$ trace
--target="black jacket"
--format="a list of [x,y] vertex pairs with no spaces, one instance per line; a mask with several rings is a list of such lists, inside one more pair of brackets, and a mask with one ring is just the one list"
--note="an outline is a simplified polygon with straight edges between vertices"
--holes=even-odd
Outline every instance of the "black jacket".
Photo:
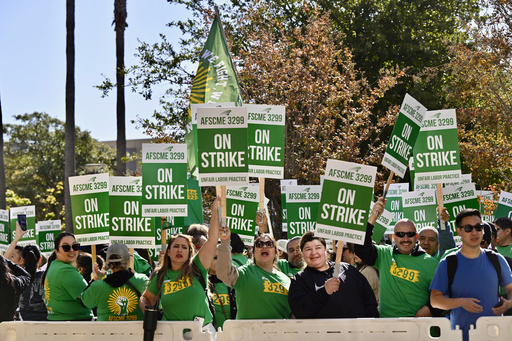
[[324,285],[327,280],[333,276],[334,268],[334,263],[330,262],[330,268],[325,271],[319,271],[311,267],[307,267],[292,278],[289,293],[289,304],[293,315],[297,318],[348,318],[371,317],[379,317],[376,300],[371,287],[365,277],[354,267],[346,263],[341,262],[341,269],[339,277],[340,283],[339,290],[331,295],[327,294]]

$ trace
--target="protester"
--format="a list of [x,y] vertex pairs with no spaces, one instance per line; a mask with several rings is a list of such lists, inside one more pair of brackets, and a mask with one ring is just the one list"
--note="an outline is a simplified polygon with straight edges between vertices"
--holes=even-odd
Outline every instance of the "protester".
[[304,234],[300,242],[300,247],[307,267],[292,278],[288,297],[291,310],[294,316],[298,318],[345,318],[378,317],[377,303],[371,287],[365,277],[354,267],[348,263],[342,262],[338,277],[333,277],[335,263],[327,261],[327,254],[326,243],[323,238],[314,236],[312,231]]
[[[76,260],[75,265],[84,279],[85,279],[88,284],[91,280],[91,276],[93,271],[93,265],[92,256],[90,253],[79,251],[79,253]],[[104,259],[100,255],[96,255],[96,262],[101,270],[104,265]]]
[[193,321],[196,317],[203,319],[203,326],[210,327],[213,321],[213,315],[209,308],[209,303],[206,291],[208,271],[215,254],[219,230],[219,225],[217,208],[220,204],[220,197],[213,202],[211,221],[208,231],[208,240],[203,244],[197,254],[190,236],[180,234],[171,236],[168,243],[166,253],[162,264],[153,273],[148,287],[144,292],[140,301],[142,312],[146,306],[154,306],[159,300],[163,310],[163,321]]
[[[288,257],[286,253],[286,245],[288,241],[289,240],[283,239],[278,239],[276,245],[277,245],[278,253],[278,259],[281,260],[287,260]],[[259,211],[258,213],[260,213]]]
[[217,328],[222,328],[224,323],[228,319],[234,319],[236,316],[236,302],[234,289],[227,286],[216,276],[216,270],[217,254],[216,254],[211,264],[209,271],[209,287],[212,294],[213,303],[215,307],[215,319]]
[[385,201],[382,197],[378,199],[369,218],[365,238],[364,245],[355,245],[355,252],[367,265],[374,265],[379,272],[380,281],[379,310],[381,317],[427,317],[433,314],[429,301],[429,286],[436,269],[438,262],[417,245],[417,233],[415,224],[411,220],[405,219],[399,220],[394,227],[396,246],[384,245],[374,245],[371,238],[374,225],[378,217],[384,210]]
[[209,228],[204,225],[200,224],[192,224],[186,229],[185,234],[191,236],[192,238],[193,244],[197,252],[207,240],[208,238],[208,229]]
[[497,244],[496,246],[497,252],[504,256],[512,257],[512,219],[505,217],[501,217],[496,219],[494,223],[496,227],[497,233]]
[[[113,271],[103,280],[96,280],[91,283],[81,295],[81,300],[86,307],[93,308],[97,308],[98,321],[122,321],[143,320],[143,314],[139,306],[139,301],[141,294],[147,288],[148,278],[143,274],[134,273],[129,269],[130,257],[128,248],[123,244],[111,244],[107,252],[105,270],[109,270]],[[95,263],[95,272],[99,274],[99,264]]]
[[78,297],[87,286],[87,282],[73,265],[77,257],[80,244],[77,243],[75,237],[72,233],[62,232],[54,239],[54,250],[48,260],[47,267],[41,278],[41,282],[44,283],[45,291],[45,302],[48,312],[48,320],[91,320],[93,316],[91,309],[84,306]]
[[444,206],[441,210],[441,219],[444,223],[444,228],[441,228],[439,219],[437,222],[437,229],[432,227],[426,227],[422,228],[418,235],[418,239],[420,247],[431,256],[439,261],[445,252],[445,251],[456,247],[455,242],[449,221],[450,220],[450,216],[446,208]]
[[42,270],[38,270],[38,266],[41,256],[39,248],[34,244],[29,244],[22,247],[17,245],[22,236],[29,232],[22,230],[18,222],[16,222],[16,230],[14,239],[5,253],[4,257],[11,260],[12,262],[25,269],[29,274],[31,279],[30,282],[20,296],[19,305],[19,313],[22,320],[29,321],[42,321],[47,320],[47,310],[43,299],[44,293],[44,288],[41,282]]
[[0,322],[14,320],[16,310],[18,306],[19,298],[21,294],[30,283],[30,275],[22,268],[0,255]]
[[355,263],[355,259],[354,244],[352,243],[346,243],[343,245],[342,254],[342,261],[351,265],[356,265]]
[[290,317],[290,308],[288,304],[288,290],[291,281],[285,274],[275,268],[277,260],[277,249],[275,240],[268,234],[263,234],[255,238],[253,252],[253,263],[238,268],[233,265],[230,254],[230,228],[225,228],[220,235],[221,244],[218,248],[218,258],[216,266],[217,275],[226,285],[235,289],[236,293],[237,314],[236,319],[281,319]]
[[[453,255],[448,256],[440,262],[430,286],[432,305],[440,309],[451,310],[450,319],[453,330],[457,324],[463,331],[464,341],[469,339],[468,332],[470,325],[475,323],[480,316],[502,315],[506,310],[512,308],[512,301],[498,298],[498,285],[503,286],[510,297],[512,293],[512,273],[505,259],[500,255],[488,250],[481,250],[480,245],[483,235],[483,226],[480,211],[473,209],[463,209],[456,217],[457,234],[462,238],[462,247]],[[502,306],[494,307],[499,301]],[[450,266],[450,262],[455,265]]]
[[287,241],[286,248],[287,259],[278,259],[277,265],[280,271],[284,273],[289,277],[292,277],[304,268],[305,265],[301,249],[300,248],[300,243],[301,237],[297,236]]

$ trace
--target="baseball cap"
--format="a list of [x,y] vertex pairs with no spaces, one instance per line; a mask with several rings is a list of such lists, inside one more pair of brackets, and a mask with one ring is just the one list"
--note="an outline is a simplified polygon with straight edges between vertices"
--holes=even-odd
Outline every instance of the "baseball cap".
[[114,263],[118,262],[129,261],[130,257],[129,251],[126,245],[122,244],[114,244],[110,245],[107,251],[106,260],[107,263]]

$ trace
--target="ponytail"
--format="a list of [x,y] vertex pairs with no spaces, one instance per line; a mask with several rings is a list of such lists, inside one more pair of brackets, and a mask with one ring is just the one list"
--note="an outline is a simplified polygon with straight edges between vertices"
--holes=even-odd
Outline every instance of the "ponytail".
[[24,266],[26,270],[31,276],[31,282],[33,282],[35,278],[35,274],[37,270],[39,261],[41,254],[37,245],[33,244],[29,244],[24,247],[22,253],[22,257],[24,260]]

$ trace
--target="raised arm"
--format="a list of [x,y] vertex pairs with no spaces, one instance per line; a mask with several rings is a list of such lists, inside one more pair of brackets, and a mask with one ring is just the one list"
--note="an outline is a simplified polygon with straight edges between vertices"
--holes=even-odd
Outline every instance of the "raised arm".
[[12,241],[4,255],[5,259],[10,259],[10,258],[13,254],[17,244],[23,235],[24,235],[29,231],[23,231],[20,226],[17,220],[16,222],[16,228],[15,237],[13,241]]
[[226,227],[221,229],[220,234],[221,243],[218,247],[218,252],[216,266],[216,274],[219,279],[223,281],[223,283],[230,287],[234,286],[238,279],[238,271],[236,267],[232,264],[231,252],[230,239],[231,234],[230,229]]
[[441,219],[445,224],[442,229],[438,220],[437,224],[437,228],[439,233],[439,255],[442,257],[446,250],[450,249],[455,248],[456,244],[454,238],[449,222],[450,215],[444,206],[441,215]]
[[202,264],[205,269],[209,269],[215,254],[219,236],[219,229],[220,227],[218,211],[218,207],[220,207],[221,201],[220,197],[217,197],[214,201],[212,207],[211,219],[210,224],[208,231],[208,240],[203,245],[199,251],[198,256]]

